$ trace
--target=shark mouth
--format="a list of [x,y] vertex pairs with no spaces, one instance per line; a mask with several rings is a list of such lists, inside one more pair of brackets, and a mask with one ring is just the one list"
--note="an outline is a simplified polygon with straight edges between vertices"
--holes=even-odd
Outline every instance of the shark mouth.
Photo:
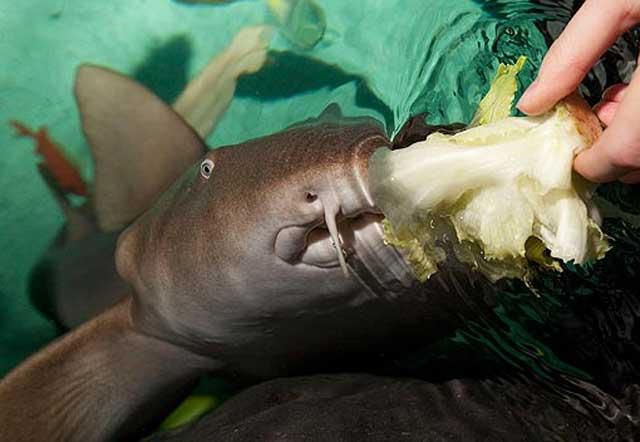
[[364,212],[354,217],[332,217],[314,228],[307,235],[306,247],[299,258],[299,262],[316,267],[333,268],[340,266],[345,275],[356,278],[374,296],[393,297],[405,292],[407,288],[413,286],[416,280],[410,268],[406,263],[400,252],[385,243],[383,230],[381,222],[383,218],[379,213]]
[[350,233],[350,226],[353,220],[364,214],[366,209],[359,210],[353,214],[344,214],[336,198],[332,195],[328,197],[311,192],[307,192],[306,199],[318,216],[317,220],[311,224],[287,226],[278,233],[275,243],[275,254],[283,260],[291,264],[301,263],[315,267],[324,268],[340,267],[345,277],[349,277],[350,273],[346,258],[347,253],[345,248],[346,238]]
[[[364,198],[348,189],[330,186],[320,192],[308,191],[305,198],[309,209],[317,215],[316,221],[310,224],[298,225],[290,225],[281,229],[275,238],[274,251],[279,258],[292,265],[299,265],[330,270],[334,270],[339,266],[345,278],[354,277],[376,295],[399,292],[415,283],[415,278],[399,251],[385,243],[382,222],[383,216],[375,206],[366,192]],[[367,188],[363,184],[359,188]]]
[[328,220],[312,228],[308,233],[305,241],[306,245],[298,258],[298,261],[311,266],[323,268],[333,268],[339,266],[346,278],[350,276],[350,272],[347,262],[349,238],[352,236],[350,219],[345,219],[337,220],[334,216]]

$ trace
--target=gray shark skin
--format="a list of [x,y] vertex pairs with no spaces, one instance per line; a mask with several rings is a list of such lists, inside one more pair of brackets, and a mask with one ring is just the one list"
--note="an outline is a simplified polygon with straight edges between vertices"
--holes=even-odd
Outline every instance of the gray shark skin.
[[416,379],[383,377],[362,373],[341,373],[274,379],[246,389],[195,422],[172,430],[157,433],[143,440],[150,442],[196,442],[214,440],[229,442],[260,441],[301,441],[324,442],[344,441],[389,442],[528,442],[565,441],[570,442],[631,441],[638,440],[638,425],[625,416],[624,408],[632,409],[638,396],[637,387],[628,388],[626,403],[613,405],[608,420],[594,413],[588,414],[568,404],[564,398],[523,377],[480,379],[462,378],[439,383],[431,383]]
[[[185,125],[160,99],[137,83],[108,70],[84,66],[78,73],[75,90],[76,99],[94,162],[95,185],[85,204],[75,208],[68,199],[66,190],[61,188],[45,167],[40,167],[40,172],[67,219],[61,233],[32,273],[30,294],[32,301],[42,312],[56,320],[63,328],[73,328],[116,303],[126,286],[117,274],[113,260],[117,234],[142,213],[192,164],[207,150],[202,142],[195,140],[198,135],[204,138],[210,134],[231,103],[239,76],[259,70],[264,63],[271,32],[268,26],[243,27],[223,51],[217,53],[198,75],[189,82],[172,105],[172,109],[189,124]],[[126,109],[121,118],[113,109]],[[129,117],[138,124],[130,124],[122,117]]]
[[[132,320],[143,333],[185,348],[198,355],[215,356],[220,374],[260,379],[302,372],[356,353],[376,353],[383,349],[402,349],[402,342],[414,343],[441,337],[457,322],[450,316],[466,311],[461,298],[436,296],[455,282],[463,286],[472,280],[446,273],[424,285],[418,285],[400,255],[383,243],[379,214],[368,191],[368,159],[376,149],[390,144],[379,127],[370,120],[341,118],[332,107],[316,121],[304,123],[274,135],[210,151],[178,180],[151,208],[120,235],[116,257],[119,274],[133,287]],[[348,277],[339,258],[344,257]],[[340,243],[340,254],[336,253],[335,243]]]
[[[343,118],[334,105],[319,118],[264,138],[209,151],[189,168],[198,152],[207,152],[203,142],[181,118],[147,91],[114,72],[86,65],[79,70],[76,91],[85,133],[91,144],[98,145],[96,161],[112,165],[96,173],[96,186],[106,186],[103,199],[94,203],[113,229],[130,224],[119,237],[116,252],[116,270],[128,286],[123,292],[110,294],[115,305],[35,354],[0,381],[0,424],[3,440],[21,441],[54,440],[74,441],[129,440],[149,433],[204,372],[256,380],[346,366],[348,360],[372,358],[384,352],[400,352],[448,334],[472,308],[460,294],[473,293],[474,277],[451,268],[420,286],[397,251],[383,244],[380,216],[369,194],[367,178],[368,159],[377,148],[391,145],[381,129],[373,120]],[[86,298],[94,295],[87,285]],[[175,151],[185,152],[176,159]]]

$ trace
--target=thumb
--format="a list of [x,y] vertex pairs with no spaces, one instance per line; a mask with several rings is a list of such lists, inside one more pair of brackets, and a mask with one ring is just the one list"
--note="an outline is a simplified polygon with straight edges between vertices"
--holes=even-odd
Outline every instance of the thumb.
[[584,177],[595,182],[605,182],[617,179],[635,170],[640,169],[640,126],[637,121],[640,114],[640,76],[635,74],[630,84],[626,89],[622,101],[618,104],[613,117],[608,127],[590,149],[584,151],[578,155],[574,163],[575,170]]

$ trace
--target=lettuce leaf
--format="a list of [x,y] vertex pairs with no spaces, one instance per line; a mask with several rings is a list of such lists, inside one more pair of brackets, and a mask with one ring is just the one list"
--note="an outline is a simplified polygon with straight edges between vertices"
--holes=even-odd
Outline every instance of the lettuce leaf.
[[517,75],[523,68],[528,58],[522,55],[514,65],[508,65],[500,64],[489,91],[481,101],[470,125],[472,127],[492,123],[501,120],[510,116],[517,88]]
[[494,281],[506,277],[527,279],[531,270],[530,261],[547,268],[559,270],[558,260],[580,264],[603,257],[610,245],[593,216],[595,210],[591,201],[594,187],[572,172],[573,158],[582,150],[590,147],[602,130],[598,120],[586,103],[577,94],[566,99],[545,115],[534,117],[509,117],[517,85],[516,76],[525,61],[522,57],[515,66],[501,66],[489,92],[480,104],[474,120],[478,125],[454,135],[432,134],[426,140],[397,151],[379,149],[370,160],[370,182],[374,200],[386,217],[385,240],[403,253],[418,278],[423,281],[437,271],[448,252]]

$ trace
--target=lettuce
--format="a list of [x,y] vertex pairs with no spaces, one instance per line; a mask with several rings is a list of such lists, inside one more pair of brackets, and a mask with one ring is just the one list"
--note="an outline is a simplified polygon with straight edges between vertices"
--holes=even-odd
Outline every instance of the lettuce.
[[508,65],[500,64],[489,91],[481,101],[474,117],[470,125],[471,127],[492,123],[506,118],[511,115],[511,110],[517,89],[517,75],[523,68],[528,58],[521,56],[514,65]]
[[525,62],[521,58],[515,66],[500,66],[488,95],[481,101],[470,128],[454,135],[435,133],[405,149],[391,151],[385,148],[376,151],[370,162],[370,183],[375,202],[385,215],[384,228],[386,241],[401,251],[421,281],[428,279],[451,254],[494,281],[505,277],[529,279],[532,261],[546,268],[560,270],[558,260],[580,264],[603,257],[609,245],[594,216],[596,210],[591,201],[594,187],[571,171],[575,155],[592,144],[602,131],[598,120],[584,101],[576,95],[570,96],[545,115],[534,117],[509,117],[517,85],[515,77]]

